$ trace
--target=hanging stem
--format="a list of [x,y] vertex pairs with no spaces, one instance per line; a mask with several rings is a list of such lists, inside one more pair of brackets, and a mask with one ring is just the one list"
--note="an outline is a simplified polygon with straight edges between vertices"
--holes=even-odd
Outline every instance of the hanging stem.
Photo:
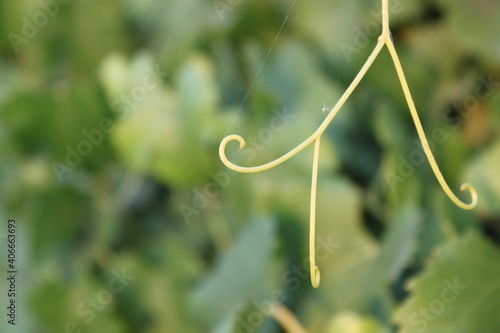
[[382,31],[376,46],[355,78],[325,119],[313,134],[286,154],[268,163],[259,166],[251,167],[239,166],[229,161],[225,153],[225,148],[230,141],[238,141],[242,150],[247,142],[239,135],[229,135],[222,140],[219,149],[219,154],[222,161],[229,169],[244,173],[251,173],[263,171],[274,167],[284,162],[302,150],[310,144],[315,141],[311,189],[310,228],[310,242],[309,248],[311,280],[313,287],[317,288],[320,283],[321,276],[315,260],[315,231],[316,209],[317,171],[318,167],[320,140],[321,136],[361,81],[385,45],[387,46],[392,58],[412,117],[416,127],[417,132],[430,165],[440,185],[448,197],[459,207],[463,209],[472,209],[476,207],[478,202],[478,194],[472,185],[466,183],[461,186],[461,190],[470,192],[471,200],[469,204],[462,202],[451,190],[444,178],[437,164],[430,148],[422,126],[414,103],[398,56],[392,40],[389,25],[389,0],[382,0]]
[[311,282],[314,288],[318,288],[321,280],[321,275],[318,266],[316,266],[315,253],[315,234],[316,212],[317,183],[319,159],[320,138],[315,140],[314,155],[313,159],[312,176],[311,186],[310,221],[310,227],[309,250],[310,268]]
[[473,186],[467,183],[463,184],[459,190],[464,191],[469,190],[471,197],[471,203],[467,204],[463,202],[453,193],[442,174],[431,150],[423,128],[421,123],[406,79],[398,56],[392,41],[389,38],[386,43],[394,63],[403,91],[421,143],[430,165],[440,185],[449,198],[459,207],[465,210],[470,210],[476,207],[478,202],[478,196],[477,192]]

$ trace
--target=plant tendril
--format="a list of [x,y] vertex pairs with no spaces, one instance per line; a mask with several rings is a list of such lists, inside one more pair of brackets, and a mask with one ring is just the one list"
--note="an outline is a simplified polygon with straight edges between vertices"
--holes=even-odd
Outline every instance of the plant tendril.
[[310,228],[309,251],[311,282],[314,288],[318,287],[321,279],[320,270],[316,264],[315,249],[316,194],[319,156],[320,138],[330,123],[337,114],[366,74],[384,46],[387,46],[394,64],[403,92],[424,151],[433,172],[443,190],[453,203],[465,210],[470,210],[476,208],[478,201],[478,195],[476,189],[471,185],[466,183],[461,186],[460,191],[469,191],[471,198],[471,203],[465,203],[456,196],[450,188],[442,174],[431,150],[419,117],[407,82],[389,30],[389,19],[388,0],[382,0],[382,32],[374,49],[361,69],[334,107],[330,109],[328,115],[313,134],[286,154],[270,162],[259,166],[249,167],[240,166],[230,162],[225,153],[226,146],[231,141],[238,141],[241,149],[245,149],[246,141],[240,135],[228,135],[222,141],[219,148],[219,154],[222,161],[228,168],[241,173],[254,173],[270,169],[284,162],[295,155],[314,142],[314,152],[311,187]]

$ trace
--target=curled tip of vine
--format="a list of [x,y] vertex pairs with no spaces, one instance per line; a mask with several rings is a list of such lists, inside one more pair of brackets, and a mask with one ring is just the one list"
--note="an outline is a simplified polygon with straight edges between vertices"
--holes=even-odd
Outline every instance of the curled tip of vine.
[[317,265],[316,267],[315,265],[314,272],[311,272],[311,281],[314,288],[318,288],[320,284],[321,280],[321,275],[320,270]]
[[238,135],[229,135],[224,138],[221,142],[220,146],[219,147],[219,155],[221,160],[225,165],[231,169],[236,170],[238,170],[240,167],[236,165],[229,161],[225,153],[225,149],[229,141],[238,141],[239,143],[240,149],[244,149],[244,148],[246,144],[245,140],[240,136]]
[[221,147],[225,148],[225,147],[229,141],[238,141],[240,145],[240,149],[244,149],[245,145],[246,147],[246,142],[241,136],[233,134],[234,135],[230,135],[224,138],[221,143]]
[[472,200],[470,204],[463,204],[463,206],[461,206],[461,208],[469,210],[473,209],[477,206],[478,202],[478,195],[476,190],[472,185],[468,183],[463,183],[460,189],[462,191],[467,191],[467,189],[470,193]]

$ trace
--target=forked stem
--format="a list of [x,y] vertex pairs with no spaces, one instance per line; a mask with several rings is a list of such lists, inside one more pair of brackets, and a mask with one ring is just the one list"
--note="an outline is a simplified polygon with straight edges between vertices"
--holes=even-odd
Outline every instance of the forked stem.
[[286,154],[272,161],[262,165],[253,167],[247,167],[239,166],[229,161],[225,153],[225,148],[230,141],[238,141],[240,149],[244,149],[246,144],[245,140],[239,135],[230,135],[224,138],[219,147],[219,155],[223,163],[229,168],[238,172],[245,173],[254,173],[270,169],[282,163],[298,153],[313,142],[315,142],[315,148],[313,164],[312,187],[311,192],[310,223],[310,235],[309,252],[311,281],[314,288],[319,287],[321,277],[319,268],[316,266],[315,253],[315,220],[317,177],[317,172],[319,156],[320,138],[330,123],[340,110],[362,79],[375,60],[384,45],[383,40],[379,40],[374,50],[351,84],[334,107],[330,111],[328,115],[316,131],[312,135]]
[[359,84],[385,44],[383,41],[379,41],[372,53],[351,84],[340,98],[335,107],[331,109],[328,115],[324,120],[316,131],[309,137],[293,149],[284,155],[272,161],[262,165],[251,167],[240,166],[233,163],[227,158],[225,151],[227,144],[231,141],[238,141],[240,149],[244,149],[246,145],[246,141],[239,135],[230,135],[225,137],[222,141],[219,147],[219,155],[223,163],[229,168],[235,171],[243,173],[254,173],[270,169],[284,162],[305,148],[315,140],[320,137],[348,99],[352,93]]
[[467,204],[462,201],[455,195],[446,182],[435,160],[421,123],[407,82],[398,56],[393,43],[389,27],[389,0],[382,0],[382,32],[373,51],[351,84],[325,119],[313,134],[289,152],[273,161],[259,166],[251,167],[239,166],[229,161],[225,153],[226,145],[231,141],[238,141],[242,150],[245,146],[245,141],[240,135],[229,135],[222,140],[219,149],[219,154],[222,161],[229,169],[244,173],[251,173],[263,171],[274,167],[284,162],[302,150],[314,141],[315,143],[312,175],[311,192],[310,223],[310,232],[309,251],[311,283],[316,289],[319,285],[321,279],[320,270],[316,265],[315,254],[315,236],[316,202],[317,179],[320,141],[321,136],[363,78],[379,54],[382,48],[386,45],[391,55],[408,105],[427,159],[440,185],[446,194],[458,207],[468,210],[475,208],[478,202],[477,192],[473,186],[466,183],[461,186],[462,191],[469,190],[471,197],[471,203]]

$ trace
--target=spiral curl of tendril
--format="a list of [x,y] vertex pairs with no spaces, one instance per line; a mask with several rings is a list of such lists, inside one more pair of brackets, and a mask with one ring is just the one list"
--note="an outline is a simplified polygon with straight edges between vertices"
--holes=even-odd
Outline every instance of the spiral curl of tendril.
[[435,176],[443,190],[453,203],[465,210],[470,210],[476,208],[478,201],[478,195],[476,189],[471,185],[466,183],[461,186],[460,191],[469,191],[471,198],[471,203],[464,203],[453,193],[442,174],[431,150],[419,117],[407,82],[389,30],[389,21],[388,0],[382,0],[382,32],[373,51],[352,82],[321,124],[313,134],[286,154],[270,162],[259,166],[249,167],[240,166],[230,162],[225,153],[226,146],[231,141],[239,141],[240,149],[244,149],[246,142],[240,135],[229,135],[222,140],[219,149],[219,154],[222,161],[228,168],[241,173],[254,173],[270,169],[284,162],[314,142],[315,143],[311,187],[310,230],[309,252],[311,283],[316,289],[319,285],[321,277],[319,269],[316,265],[315,252],[315,219],[317,180],[320,140],[321,136],[363,78],[379,54],[383,47],[387,46],[395,67],[403,92],[424,151]]

